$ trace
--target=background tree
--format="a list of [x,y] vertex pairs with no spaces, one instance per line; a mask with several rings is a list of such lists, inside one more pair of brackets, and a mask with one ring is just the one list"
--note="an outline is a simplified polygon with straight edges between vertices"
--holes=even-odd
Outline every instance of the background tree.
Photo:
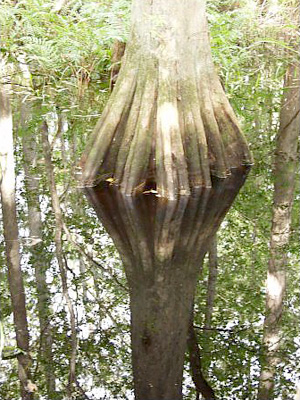
[[264,330],[263,343],[265,347],[263,353],[266,359],[262,361],[258,399],[272,398],[275,382],[276,367],[279,363],[281,358],[279,352],[280,345],[283,340],[280,326],[283,309],[283,303],[286,287],[287,248],[289,240],[291,220],[291,213],[294,196],[296,172],[298,157],[298,142],[300,130],[300,105],[299,72],[298,66],[290,65],[286,73],[284,90],[285,89],[280,116],[280,123],[275,154],[274,180],[275,180],[271,238],[270,245],[270,256],[267,283],[266,306],[266,315],[264,323]]
[[23,400],[29,400],[33,398],[33,393],[37,387],[31,382],[30,376],[29,333],[27,320],[26,303],[22,273],[20,263],[20,252],[15,193],[15,176],[13,146],[13,137],[12,114],[10,102],[10,85],[8,79],[9,73],[4,59],[0,57],[0,127],[2,144],[1,155],[1,179],[0,184],[1,200],[3,220],[3,230],[4,234],[9,288],[12,305],[17,347],[18,372],[21,388],[21,395]]

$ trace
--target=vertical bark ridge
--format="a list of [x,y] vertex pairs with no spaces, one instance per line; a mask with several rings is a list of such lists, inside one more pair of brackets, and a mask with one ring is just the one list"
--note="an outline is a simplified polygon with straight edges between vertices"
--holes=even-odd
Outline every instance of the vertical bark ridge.
[[[122,207],[126,216],[126,220],[128,221],[127,230],[129,231],[128,234],[133,251],[135,259],[138,260],[138,267],[142,273],[142,275],[146,277],[149,270],[151,270],[153,264],[151,244],[149,240],[149,227],[147,223],[147,219],[144,217],[150,214],[148,213],[141,203],[141,208],[137,208],[131,198],[129,197],[127,202],[123,202]],[[146,212],[145,216],[143,216],[144,209]],[[139,232],[138,237],[137,232]]]
[[117,158],[115,174],[115,178],[117,183],[121,183],[124,178],[123,177],[125,173],[125,167],[130,149],[131,144],[134,136],[137,125],[139,115],[139,111],[142,106],[143,93],[144,89],[145,83],[144,79],[137,79],[136,89],[132,101],[131,107],[128,118],[127,123],[119,150]]
[[221,178],[226,178],[230,173],[230,169],[227,162],[226,148],[224,147],[223,138],[221,134],[213,108],[214,99],[207,82],[204,78],[203,80],[199,80],[199,84],[197,90],[198,101],[200,105],[200,113],[205,129],[208,150],[210,161],[211,174]]
[[237,158],[241,161],[241,165],[249,165],[253,162],[246,139],[242,131],[240,130],[239,123],[236,116],[233,111],[229,101],[225,95],[219,79],[217,79],[212,86],[213,100],[213,108],[225,148],[227,152],[227,160],[229,168],[235,167]]
[[138,187],[146,182],[147,176],[147,172],[149,167],[152,143],[153,125],[153,118],[155,106],[156,89],[155,82],[148,78],[146,81],[142,98],[142,105],[138,117],[135,132],[135,134],[131,143],[129,153],[126,162],[124,173],[126,180],[121,186],[126,194],[132,194]]
[[[130,73],[126,74],[126,80],[120,85],[117,84],[108,103],[103,117],[96,126],[92,139],[87,148],[85,153],[89,157],[83,156],[84,171],[88,172],[87,177],[83,172],[83,180],[87,182],[88,185],[94,186],[102,180],[112,175],[114,171],[109,170],[105,171],[102,170],[103,163],[112,143],[117,128],[123,116],[130,108],[135,91],[136,85],[136,73],[133,69]],[[124,98],[128,99],[124,102]]]
[[[174,79],[174,65],[170,65],[172,70],[168,71],[163,62],[158,69],[158,86],[157,109],[157,133],[156,156],[156,168],[157,174],[156,178],[158,187],[161,188],[161,194],[164,198],[169,193],[170,199],[174,198],[179,188],[178,178],[174,156],[180,157],[180,150],[175,153],[175,148],[172,147],[173,143],[172,138],[174,131],[179,131],[179,118],[177,104],[177,98],[176,83]],[[179,144],[174,145],[179,147]]]

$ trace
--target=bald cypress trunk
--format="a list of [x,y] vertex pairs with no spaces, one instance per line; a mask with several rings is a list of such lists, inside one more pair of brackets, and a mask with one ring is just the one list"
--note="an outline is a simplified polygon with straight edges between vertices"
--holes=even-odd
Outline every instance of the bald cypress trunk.
[[103,224],[111,235],[123,260],[130,290],[132,355],[135,395],[137,400],[182,400],[182,376],[188,329],[199,266],[207,249],[207,244],[215,232],[243,183],[252,160],[245,140],[213,67],[205,13],[205,1],[159,0],[134,0],[132,8],[132,27],[118,79],[108,103],[89,141],[82,159],[82,183]]
[[94,186],[108,178],[112,179],[122,192],[129,195],[142,191],[149,181],[154,181],[160,196],[174,198],[179,194],[187,195],[200,187],[211,187],[211,174],[224,179],[229,175],[232,168],[251,164],[252,160],[245,140],[239,128],[238,123],[214,69],[210,50],[205,10],[205,1],[174,1],[143,0],[133,2],[132,15],[132,28],[118,80],[107,106],[93,133],[82,159],[83,171],[82,179],[84,184]]
[[195,196],[179,196],[174,200],[158,197],[150,190],[143,194],[135,196],[126,196],[118,188],[106,182],[94,188],[86,188],[86,192],[104,226],[114,241],[123,261],[128,282],[130,295],[132,358],[135,394],[137,400],[177,400],[182,399],[182,378],[189,323],[200,264],[207,250],[207,245],[214,234],[246,177],[247,171],[243,168],[236,171],[227,179],[213,178],[212,188],[204,188]]

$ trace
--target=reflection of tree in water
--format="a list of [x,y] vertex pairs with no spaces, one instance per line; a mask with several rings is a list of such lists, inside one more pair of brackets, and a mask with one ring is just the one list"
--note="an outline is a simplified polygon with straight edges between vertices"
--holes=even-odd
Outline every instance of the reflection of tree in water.
[[132,27],[118,79],[107,105],[88,143],[82,158],[82,182],[84,187],[95,187],[86,190],[104,225],[114,240],[123,260],[130,290],[132,325],[132,351],[135,395],[137,400],[177,400],[182,398],[181,385],[188,328],[199,266],[212,237],[242,184],[246,174],[246,167],[253,163],[246,141],[240,130],[235,116],[214,69],[210,49],[204,1],[191,0],[188,8],[183,0],[161,1],[134,0],[132,6]]
[[132,339],[133,365],[137,399],[162,398],[175,399],[180,398],[183,365],[189,319],[193,302],[194,291],[200,266],[210,240],[214,234],[244,181],[248,170],[243,167],[232,170],[232,174],[226,179],[213,178],[212,188],[203,188],[189,196],[179,196],[172,200],[156,196],[151,189],[137,196],[127,196],[121,193],[117,186],[105,182],[95,188],[87,188],[86,192],[104,226],[113,239],[124,263],[130,291],[132,322]]

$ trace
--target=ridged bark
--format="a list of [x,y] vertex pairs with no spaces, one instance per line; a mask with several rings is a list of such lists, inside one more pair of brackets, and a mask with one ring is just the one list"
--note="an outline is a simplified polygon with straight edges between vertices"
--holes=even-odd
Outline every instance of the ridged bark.
[[108,178],[118,185],[123,193],[128,195],[141,191],[149,181],[154,182],[159,193],[163,197],[174,198],[178,193],[187,195],[200,187],[211,187],[211,175],[226,179],[232,168],[252,164],[252,159],[245,140],[239,128],[237,120],[227,99],[214,69],[211,56],[205,12],[205,1],[192,0],[188,2],[180,0],[162,2],[158,0],[133,1],[131,36],[127,45],[123,63],[116,85],[105,110],[93,133],[82,159],[83,171],[82,179],[83,185],[94,186]]

